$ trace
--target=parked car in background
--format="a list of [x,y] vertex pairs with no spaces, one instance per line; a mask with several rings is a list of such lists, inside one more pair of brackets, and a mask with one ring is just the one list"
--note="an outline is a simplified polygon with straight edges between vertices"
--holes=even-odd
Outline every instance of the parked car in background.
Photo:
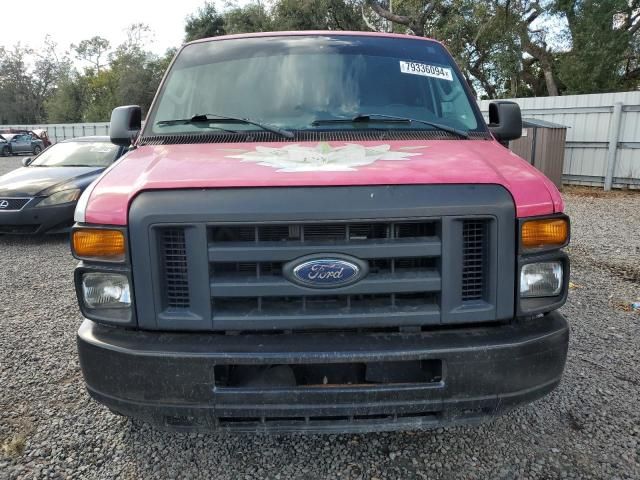
[[57,233],[66,232],[73,223],[73,215],[77,201],[84,189],[125,152],[127,148],[116,146],[106,137],[83,137],[60,142],[52,146],[33,159],[29,158],[23,159],[23,167],[0,177],[0,234],[26,234]]
[[4,156],[24,154],[30,154],[37,155],[45,149],[45,142],[31,133],[22,133],[20,134],[2,134],[2,137],[6,140],[1,145],[0,155]]
[[8,144],[8,142],[4,137],[3,135],[0,135],[0,155],[2,156],[6,156],[9,154],[10,148]]
[[48,132],[46,130],[42,129],[37,129],[30,132],[31,133],[36,137],[42,141],[45,147],[45,148],[51,145],[52,145],[52,143],[49,138],[48,136]]

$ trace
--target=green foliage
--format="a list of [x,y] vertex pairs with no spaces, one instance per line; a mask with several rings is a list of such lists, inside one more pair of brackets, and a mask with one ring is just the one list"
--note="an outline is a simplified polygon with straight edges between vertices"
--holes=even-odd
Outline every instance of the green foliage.
[[46,117],[44,106],[44,101],[54,89],[57,79],[69,68],[68,59],[64,58],[60,59],[54,52],[55,44],[46,38],[44,48],[40,51],[35,51],[19,44],[10,50],[0,47],[0,123],[27,123],[43,121]]
[[272,13],[275,30],[287,31],[292,30],[366,30],[367,28],[361,14],[361,2],[345,0],[277,0],[273,6]]
[[98,71],[103,67],[103,60],[110,47],[110,42],[102,37],[95,36],[90,39],[84,40],[77,45],[72,45],[72,48],[75,52],[76,58],[87,62]]
[[112,51],[100,53],[107,60],[99,70],[96,62],[90,62],[93,66],[85,68],[81,73],[76,71],[60,77],[54,94],[44,104],[49,122],[85,122],[108,121],[112,110],[118,105],[133,104],[140,105],[146,114],[161,80],[171,60],[176,53],[176,49],[171,49],[162,56],[154,55],[144,49],[144,43],[149,33],[149,28],[143,24],[134,24],[127,30],[127,40]]
[[275,29],[272,19],[269,12],[262,3],[255,3],[249,4],[243,7],[234,7],[225,12],[223,19],[225,31],[230,34],[241,33],[271,31]]
[[559,0],[555,6],[556,11],[567,18],[569,26],[567,34],[572,47],[570,51],[560,54],[557,60],[558,76],[564,85],[566,94],[574,94],[615,91],[626,88],[623,67],[631,46],[632,37],[628,30],[615,27],[615,21],[619,13],[626,8],[626,0],[589,0],[579,1]]
[[196,13],[187,17],[185,28],[185,41],[189,42],[197,39],[217,36],[225,34],[224,21],[223,17],[218,13],[213,2],[207,1]]

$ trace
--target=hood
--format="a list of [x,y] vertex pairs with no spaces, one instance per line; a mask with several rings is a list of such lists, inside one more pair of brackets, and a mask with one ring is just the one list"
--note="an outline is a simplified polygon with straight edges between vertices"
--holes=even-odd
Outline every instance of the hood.
[[495,184],[504,186],[513,196],[518,217],[549,214],[563,210],[562,200],[554,185],[541,173],[522,159],[492,140],[436,140],[432,141],[370,141],[354,143],[336,142],[201,144],[142,146],[131,152],[105,173],[81,201],[83,208],[77,211],[77,220],[100,224],[126,225],[129,204],[138,193],[145,190],[205,188],[342,186],[367,185],[438,184]]
[[9,197],[14,196],[21,197],[47,195],[53,192],[71,182],[81,187],[85,187],[105,168],[87,167],[22,167],[0,177],[0,197],[5,196]]

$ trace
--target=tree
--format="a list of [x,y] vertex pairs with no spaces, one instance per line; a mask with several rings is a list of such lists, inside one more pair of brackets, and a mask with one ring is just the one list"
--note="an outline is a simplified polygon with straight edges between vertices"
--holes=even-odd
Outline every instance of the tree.
[[425,24],[433,17],[437,5],[436,0],[422,1],[414,1],[396,2],[396,8],[393,12],[390,7],[385,7],[377,0],[366,0],[366,5],[374,11],[379,16],[391,22],[405,27],[413,34],[419,36],[425,36],[426,30]]
[[225,35],[225,29],[224,20],[222,16],[218,14],[214,3],[207,1],[196,13],[187,17],[185,28],[185,41],[187,42],[203,38]]
[[563,84],[567,93],[574,94],[613,91],[632,87],[637,84],[639,73],[637,51],[634,51],[634,35],[640,25],[638,21],[639,10],[630,8],[628,2],[619,0],[559,0],[554,3],[553,10],[566,19],[568,27],[565,37],[570,46],[569,50],[558,55],[556,60],[559,77]]
[[98,73],[104,66],[103,59],[105,59],[107,54],[110,49],[110,43],[108,40],[98,36],[94,36],[91,39],[83,40],[77,45],[71,45],[76,54],[76,58],[88,62]]
[[0,47],[0,103],[3,107],[0,114],[2,123],[17,122],[25,123],[35,120],[35,114],[31,98],[31,79],[27,69],[26,58],[31,54],[31,50],[18,44],[11,50]]
[[162,56],[154,55],[145,49],[145,45],[152,36],[149,27],[140,23],[128,27],[126,40],[112,51],[100,69],[89,67],[80,72],[72,70],[60,80],[54,95],[45,102],[46,110],[51,121],[60,122],[107,121],[114,107],[126,104],[139,104],[145,114],[148,110],[164,73],[177,49],[170,49]]
[[234,7],[225,12],[222,18],[224,25],[224,31],[229,34],[268,31],[278,29],[274,25],[269,12],[262,3],[252,3],[242,7]]
[[278,30],[366,30],[367,26],[361,14],[361,2],[349,0],[277,0],[272,7],[273,23]]

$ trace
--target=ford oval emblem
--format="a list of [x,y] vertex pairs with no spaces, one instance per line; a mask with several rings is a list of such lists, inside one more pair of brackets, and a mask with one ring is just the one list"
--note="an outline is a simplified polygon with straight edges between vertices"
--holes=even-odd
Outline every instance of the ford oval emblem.
[[284,274],[289,280],[307,287],[318,288],[334,288],[341,287],[355,283],[366,275],[368,271],[368,264],[358,259],[352,257],[341,255],[314,255],[295,260],[285,265],[284,270]]

